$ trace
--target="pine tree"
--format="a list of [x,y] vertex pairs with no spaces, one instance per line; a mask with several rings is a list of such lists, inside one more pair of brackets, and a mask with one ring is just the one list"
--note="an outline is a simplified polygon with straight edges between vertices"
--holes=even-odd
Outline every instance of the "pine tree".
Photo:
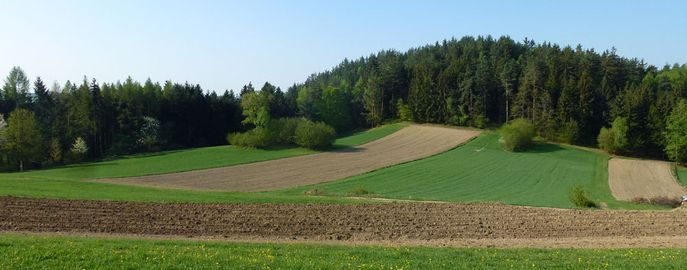
[[53,123],[55,116],[55,101],[40,77],[37,77],[34,83],[34,92],[35,102],[33,108],[39,128],[44,138],[49,138],[52,134]]
[[21,68],[14,66],[4,81],[4,85],[2,89],[2,96],[4,100],[1,113],[6,114],[12,111],[16,108],[27,108],[30,102],[28,91],[29,89],[29,79]]

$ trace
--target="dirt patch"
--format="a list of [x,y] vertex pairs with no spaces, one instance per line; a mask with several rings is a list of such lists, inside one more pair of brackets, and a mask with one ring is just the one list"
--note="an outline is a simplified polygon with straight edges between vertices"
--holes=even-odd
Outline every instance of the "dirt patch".
[[142,237],[213,239],[248,241],[309,242],[355,244],[378,243],[394,245],[401,244],[443,246],[549,247],[626,247],[687,246],[687,210],[663,211],[600,211],[538,208],[502,205],[480,205],[437,203],[388,203],[376,205],[288,205],[266,204],[176,204],[38,199],[0,197],[0,231],[81,234],[130,235]]
[[609,183],[610,188],[614,197],[620,200],[630,201],[637,198],[651,199],[662,197],[675,199],[683,195],[687,194],[687,190],[678,183],[672,172],[671,164],[667,162],[648,160],[636,160],[617,158],[611,158],[608,163]]
[[422,158],[448,150],[457,146],[478,135],[479,131],[423,125],[411,125],[388,136],[361,146],[329,152],[262,162],[219,168],[178,173],[137,177],[97,180],[112,183],[201,190],[228,191],[266,191],[336,180],[393,165]]

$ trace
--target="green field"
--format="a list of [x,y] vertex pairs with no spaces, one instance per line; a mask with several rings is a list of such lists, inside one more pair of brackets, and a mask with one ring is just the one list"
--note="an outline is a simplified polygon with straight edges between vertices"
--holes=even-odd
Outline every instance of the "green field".
[[678,167],[676,171],[677,173],[677,177],[679,181],[683,186],[687,187],[687,168],[683,167]]
[[[266,150],[262,149],[247,149],[227,145],[223,146],[209,147],[130,156],[107,161],[79,164],[69,166],[11,174],[16,177],[34,177],[50,179],[86,179],[137,176],[178,172],[227,166],[282,158],[315,153],[316,151],[300,148],[290,148]],[[395,123],[348,135],[335,141],[335,148],[349,147],[366,143],[388,135],[406,126],[404,123]],[[1,178],[8,174],[0,174]]]
[[377,196],[399,199],[452,201],[457,202],[473,202],[486,201],[510,204],[569,208],[574,206],[569,201],[568,193],[571,187],[578,184],[583,186],[594,200],[607,204],[609,208],[652,208],[652,207],[619,202],[612,197],[607,181],[607,162],[608,156],[571,147],[539,142],[529,151],[515,153],[503,151],[498,142],[499,136],[493,132],[481,136],[462,146],[441,154],[424,159],[387,168],[337,181],[292,189],[279,192],[283,194],[301,194],[305,191],[316,188],[322,190],[327,194],[337,196],[363,190]]
[[[229,202],[233,203],[248,202],[319,203],[361,203],[359,200],[340,198],[324,198],[299,195],[295,196],[266,193],[207,192],[128,186],[81,181],[92,178],[133,176],[184,171],[232,165],[314,153],[314,151],[298,148],[271,150],[245,149],[228,146],[218,146],[145,155],[139,155],[108,161],[89,163],[42,170],[36,170],[20,173],[0,173],[0,195],[73,199],[115,200],[173,202]],[[406,126],[404,123],[396,123],[352,134],[336,141],[336,147],[348,147],[366,143],[388,135]]]
[[0,242],[0,268],[5,269],[210,269],[220,268],[241,269],[481,269],[485,268],[498,269],[665,269],[683,268],[687,261],[687,250],[679,249],[499,249],[404,247],[390,247],[287,244],[263,244],[153,240],[109,239],[69,237],[24,236],[7,234],[1,234]]

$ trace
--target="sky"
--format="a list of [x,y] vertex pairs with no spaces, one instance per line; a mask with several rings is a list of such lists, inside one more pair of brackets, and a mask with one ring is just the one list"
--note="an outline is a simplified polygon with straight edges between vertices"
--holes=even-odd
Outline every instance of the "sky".
[[0,78],[4,78],[13,66],[21,66],[32,80],[39,76],[50,85],[55,81],[62,84],[67,80],[80,81],[85,76],[103,82],[114,82],[130,76],[138,82],[150,78],[154,81],[190,82],[212,91],[237,90],[250,81],[259,88],[266,80],[285,89],[294,83],[302,82],[311,74],[330,69],[346,58],[354,59],[387,49],[401,51],[454,37],[486,35],[497,37],[506,35],[518,41],[528,38],[537,42],[547,41],[565,46],[578,44],[601,52],[615,47],[619,55],[642,59],[655,66],[687,62],[687,1],[584,1],[420,1],[358,0],[282,1],[206,1],[122,0],[74,1],[0,0]]

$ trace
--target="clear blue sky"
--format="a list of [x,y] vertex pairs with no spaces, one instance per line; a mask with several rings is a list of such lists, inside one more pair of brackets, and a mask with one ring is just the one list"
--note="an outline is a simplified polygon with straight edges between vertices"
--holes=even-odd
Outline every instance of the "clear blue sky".
[[4,77],[12,66],[20,65],[32,79],[39,75],[48,83],[81,80],[83,76],[109,82],[123,79],[130,75],[136,80],[173,81],[199,83],[207,90],[238,89],[250,80],[257,86],[269,81],[283,88],[306,79],[309,74],[329,69],[345,58],[355,58],[385,49],[404,50],[445,39],[467,35],[508,35],[517,40],[530,39],[574,46],[578,44],[601,51],[615,47],[620,55],[640,58],[653,65],[661,66],[667,63],[687,63],[687,1],[403,1],[297,1],[125,1],[98,0],[94,1],[56,1],[0,0],[0,76]]

